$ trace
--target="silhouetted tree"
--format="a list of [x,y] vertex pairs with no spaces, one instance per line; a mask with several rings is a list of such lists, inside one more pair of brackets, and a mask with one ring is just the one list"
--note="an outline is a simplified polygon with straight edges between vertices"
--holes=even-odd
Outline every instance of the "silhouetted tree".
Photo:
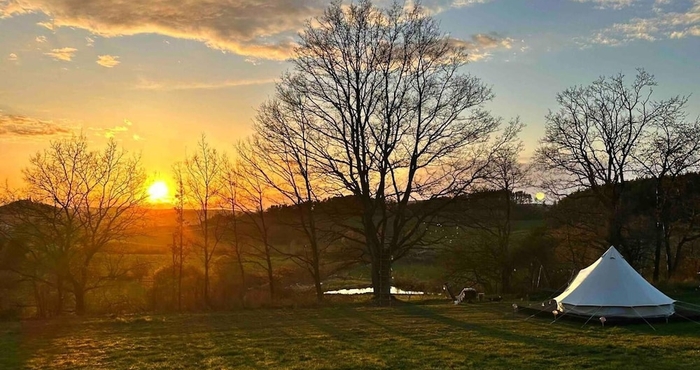
[[210,271],[211,263],[220,240],[216,228],[222,225],[218,222],[212,222],[214,210],[218,204],[222,185],[221,179],[223,162],[221,154],[206,141],[206,137],[202,135],[195,152],[184,161],[184,182],[186,190],[186,197],[195,208],[197,215],[197,226],[201,235],[200,247],[202,254],[202,259],[204,270],[204,285],[203,290],[206,307],[212,307],[210,296]]
[[242,217],[244,209],[241,203],[243,181],[239,175],[239,171],[235,162],[231,162],[229,158],[225,156],[223,165],[222,178],[222,190],[221,194],[222,208],[226,211],[223,213],[227,218],[227,227],[230,236],[229,240],[234,254],[239,271],[240,282],[239,299],[241,305],[245,307],[246,285],[246,281],[245,264],[239,225],[239,217]]
[[[50,280],[36,274],[37,268],[17,272],[42,281],[56,288],[58,295],[58,304],[62,305],[64,292],[69,290],[75,298],[75,312],[79,315],[85,314],[85,295],[108,281],[126,272],[115,250],[102,254],[108,246],[140,232],[139,227],[143,221],[144,210],[141,206],[145,198],[144,184],[145,178],[139,157],[129,155],[111,139],[103,151],[90,151],[84,135],[52,142],[50,148],[33,156],[28,167],[23,170],[28,193],[36,203],[13,215],[26,240],[25,247],[35,267],[49,268],[55,279]],[[112,257],[118,258],[112,264],[108,259]],[[98,258],[102,258],[102,264],[95,263]],[[63,311],[59,305],[57,312]]]
[[[274,200],[271,193],[272,188],[258,169],[261,165],[257,162],[263,159],[254,156],[253,142],[248,140],[239,142],[237,149],[237,154],[240,161],[237,167],[237,174],[239,181],[240,196],[238,205],[244,210],[243,214],[248,218],[254,230],[248,237],[248,243],[252,250],[250,262],[255,264],[264,269],[267,276],[270,300],[275,298],[275,287],[274,268],[272,260],[277,251],[272,244],[270,238],[270,223],[268,219],[271,216],[264,211]],[[253,232],[257,234],[257,238],[252,236]]]
[[323,179],[340,193],[352,193],[362,206],[360,225],[344,225],[362,236],[371,260],[373,292],[382,304],[390,297],[392,263],[421,242],[426,234],[426,223],[439,210],[417,213],[409,207],[412,200],[460,195],[483,175],[491,154],[498,144],[484,145],[499,126],[499,121],[480,109],[492,96],[491,91],[478,79],[460,72],[468,59],[465,50],[439,30],[438,23],[419,6],[404,8],[400,3],[386,9],[376,8],[367,0],[345,6],[336,1],[301,33],[299,45],[292,58],[293,71],[282,76],[276,98],[287,110],[308,123],[308,135],[305,139],[312,169],[327,176]]
[[685,103],[685,99],[678,96],[665,100],[652,100],[653,87],[656,83],[654,77],[640,68],[636,77],[630,86],[625,85],[624,76],[620,74],[607,78],[603,76],[588,86],[576,86],[557,94],[558,111],[549,112],[546,118],[546,132],[537,151],[537,161],[544,169],[553,173],[558,190],[572,190],[589,187],[606,208],[607,234],[602,249],[615,244],[628,259],[632,253],[627,248],[622,232],[625,221],[625,213],[621,206],[622,195],[629,177],[634,175],[634,164],[633,156],[648,130],[656,124],[668,120],[680,110]]
[[700,118],[693,121],[686,121],[687,116],[683,109],[687,103],[687,97],[681,97],[675,105],[666,106],[667,110],[661,119],[655,120],[641,138],[639,148],[633,153],[638,173],[643,177],[648,177],[654,179],[654,189],[655,243],[653,280],[658,281],[660,273],[661,251],[665,252],[667,278],[671,276],[680,259],[683,244],[693,240],[690,236],[681,238],[676,248],[672,248],[672,217],[673,200],[680,202],[688,202],[688,199],[676,199],[670,193],[677,187],[682,185],[677,183],[679,176],[697,169],[700,162]]

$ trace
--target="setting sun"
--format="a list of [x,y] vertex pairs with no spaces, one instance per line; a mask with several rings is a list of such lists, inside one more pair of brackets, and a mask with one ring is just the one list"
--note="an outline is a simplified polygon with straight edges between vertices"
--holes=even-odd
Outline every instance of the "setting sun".
[[167,201],[167,197],[169,192],[167,185],[164,181],[155,181],[148,189],[149,202],[154,203],[162,203]]

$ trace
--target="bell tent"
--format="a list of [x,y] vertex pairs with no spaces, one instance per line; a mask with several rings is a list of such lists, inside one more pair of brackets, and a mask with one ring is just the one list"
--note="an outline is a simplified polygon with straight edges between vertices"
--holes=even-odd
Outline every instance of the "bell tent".
[[585,316],[632,318],[644,318],[667,317],[674,315],[674,300],[665,295],[653,286],[628,264],[617,250],[611,246],[598,260],[586,268],[581,270],[563,293],[556,297],[557,309],[565,314]]

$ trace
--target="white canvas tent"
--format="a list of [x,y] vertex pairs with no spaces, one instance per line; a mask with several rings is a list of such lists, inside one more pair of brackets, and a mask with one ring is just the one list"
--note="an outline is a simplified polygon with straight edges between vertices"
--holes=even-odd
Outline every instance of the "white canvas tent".
[[581,270],[563,293],[555,298],[558,310],[565,314],[585,316],[638,318],[668,317],[674,314],[674,300],[665,295],[653,286],[631,267],[614,247],[610,247],[598,260],[586,268]]

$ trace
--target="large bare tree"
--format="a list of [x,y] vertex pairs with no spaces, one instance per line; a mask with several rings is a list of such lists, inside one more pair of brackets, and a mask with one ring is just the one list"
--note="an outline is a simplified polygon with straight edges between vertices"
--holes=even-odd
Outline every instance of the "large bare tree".
[[[103,253],[107,247],[139,232],[139,226],[143,221],[144,210],[141,206],[145,199],[144,183],[145,177],[139,157],[130,155],[119,147],[112,139],[102,151],[90,150],[85,136],[77,136],[53,142],[49,148],[31,157],[29,166],[23,170],[28,193],[36,205],[25,208],[18,220],[22,223],[28,237],[27,250],[37,264],[50,264],[56,278],[49,283],[57,288],[60,303],[65,290],[72,293],[75,300],[75,312],[80,316],[86,311],[86,293],[103,285],[105,281],[124,271],[117,265],[108,263],[109,254]],[[101,257],[103,264],[95,263]]]
[[637,254],[627,249],[623,235],[625,215],[621,202],[626,182],[635,175],[633,155],[643,139],[646,132],[654,125],[667,119],[681,108],[685,99],[678,96],[665,100],[652,100],[653,88],[656,84],[654,77],[640,68],[631,85],[626,85],[624,74],[600,78],[588,86],[575,86],[557,94],[558,110],[549,112],[546,118],[546,132],[537,151],[537,161],[546,171],[553,172],[559,190],[591,189],[596,198],[605,206],[607,217],[607,237],[600,247],[616,246],[629,258]]
[[437,211],[412,207],[412,201],[451,197],[462,194],[483,174],[490,154],[498,145],[484,146],[485,142],[499,127],[499,121],[480,108],[492,98],[491,90],[475,77],[462,73],[462,68],[468,60],[465,50],[454,40],[440,32],[438,24],[419,6],[406,8],[400,3],[386,9],[376,8],[369,0],[347,5],[335,2],[301,33],[299,46],[292,57],[293,70],[281,78],[276,99],[308,124],[308,135],[302,141],[310,153],[309,159],[314,170],[325,175],[325,183],[334,185],[339,194],[352,194],[362,206],[360,225],[346,225],[362,234],[372,265],[372,281],[375,296],[385,303],[390,296],[392,264],[424,239],[427,224]]

